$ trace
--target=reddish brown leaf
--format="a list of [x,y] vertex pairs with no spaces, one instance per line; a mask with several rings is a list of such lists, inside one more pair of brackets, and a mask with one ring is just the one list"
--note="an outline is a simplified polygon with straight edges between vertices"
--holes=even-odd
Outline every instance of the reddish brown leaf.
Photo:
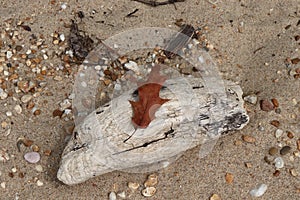
[[133,110],[133,114],[132,121],[135,127],[144,128],[146,128],[154,118],[155,113],[162,104],[170,100],[168,99],[163,99],[159,97],[159,93],[162,86],[166,79],[166,77],[161,75],[160,76],[159,70],[160,72],[160,65],[155,65],[150,73],[147,81],[138,83],[139,88],[138,89],[139,101],[135,102],[133,101],[129,101],[132,106]]

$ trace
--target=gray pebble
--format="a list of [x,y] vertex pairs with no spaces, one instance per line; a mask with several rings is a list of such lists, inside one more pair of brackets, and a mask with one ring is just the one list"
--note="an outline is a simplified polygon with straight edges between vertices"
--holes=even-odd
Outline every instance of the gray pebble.
[[281,155],[285,155],[289,153],[291,149],[291,147],[289,146],[285,146],[281,148],[280,153]]

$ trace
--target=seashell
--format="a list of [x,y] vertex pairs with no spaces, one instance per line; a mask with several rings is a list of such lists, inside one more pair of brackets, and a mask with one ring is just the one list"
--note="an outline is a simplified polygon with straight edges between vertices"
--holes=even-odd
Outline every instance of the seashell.
[[144,184],[145,187],[150,187],[155,186],[158,182],[158,178],[157,174],[151,174],[151,176],[150,174]]
[[146,187],[146,188],[142,190],[142,195],[146,197],[150,197],[154,195],[156,192],[156,188],[154,187]]
[[[117,170],[139,173],[154,171],[167,166],[180,157],[183,152],[201,144],[199,155],[202,158],[212,151],[214,145],[219,137],[233,130],[240,130],[248,123],[249,118],[244,108],[241,88],[233,82],[223,80],[219,77],[217,68],[205,50],[198,49],[198,45],[194,45],[181,56],[191,64],[196,70],[201,72],[200,76],[183,76],[177,72],[172,71],[168,77],[159,93],[160,98],[169,100],[158,108],[155,113],[155,117],[146,128],[137,128],[133,126],[132,119],[133,112],[129,100],[136,101],[136,88],[129,84],[120,86],[118,91],[114,91],[116,95],[107,103],[95,109],[94,97],[99,76],[93,67],[83,67],[84,73],[80,70],[75,81],[74,88],[75,97],[72,101],[76,111],[75,122],[76,126],[72,137],[65,148],[57,175],[58,179],[66,184],[71,185],[83,182],[93,177]],[[105,45],[115,50],[117,45],[118,54],[123,55],[128,51],[132,51],[145,47],[146,43],[148,48],[163,47],[165,42],[175,33],[178,40],[189,41],[190,39],[177,32],[158,28],[131,29],[130,31],[121,33],[127,37],[118,38],[120,35],[104,41]],[[107,49],[102,44],[95,53],[91,53],[85,63],[96,63],[93,59],[104,57]],[[147,187],[144,192],[152,194],[155,188]],[[119,57],[111,51],[109,55],[113,60]],[[179,52],[177,46],[174,45],[175,53]],[[141,76],[144,70],[140,70],[137,75]],[[164,72],[172,70],[168,68]],[[127,39],[132,41],[125,42]],[[97,60],[97,64],[101,62]]]
[[24,157],[27,162],[31,163],[35,163],[39,162],[40,158],[40,154],[36,152],[29,152],[25,154]]

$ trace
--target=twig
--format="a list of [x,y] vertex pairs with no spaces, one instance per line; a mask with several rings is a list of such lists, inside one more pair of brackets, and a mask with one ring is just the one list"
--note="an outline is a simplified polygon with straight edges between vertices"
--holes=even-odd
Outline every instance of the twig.
[[134,14],[140,9],[136,9],[130,13],[125,16],[127,17],[136,17]]
[[157,2],[154,0],[132,0],[135,1],[149,5],[153,7],[164,5],[170,4],[174,4],[174,6],[176,2],[183,2],[186,0],[168,0],[161,2]]

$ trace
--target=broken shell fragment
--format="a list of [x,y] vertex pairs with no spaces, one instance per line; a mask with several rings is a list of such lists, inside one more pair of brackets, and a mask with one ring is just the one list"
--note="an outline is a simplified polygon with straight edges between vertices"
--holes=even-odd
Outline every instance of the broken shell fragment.
[[139,187],[140,186],[139,183],[133,182],[129,182],[128,185],[129,188],[133,190],[137,190]]
[[22,144],[27,147],[30,147],[33,143],[33,141],[22,137],[20,138],[18,138],[17,142],[17,146],[19,153],[20,151],[20,149]]
[[40,158],[40,154],[36,152],[29,152],[25,154],[24,157],[26,161],[33,164],[39,162]]
[[149,187],[157,185],[158,181],[158,176],[155,174],[151,174],[151,176],[150,174],[144,184],[145,187]]
[[154,195],[156,192],[156,188],[154,187],[146,187],[146,188],[142,190],[142,195],[146,197],[150,197]]

